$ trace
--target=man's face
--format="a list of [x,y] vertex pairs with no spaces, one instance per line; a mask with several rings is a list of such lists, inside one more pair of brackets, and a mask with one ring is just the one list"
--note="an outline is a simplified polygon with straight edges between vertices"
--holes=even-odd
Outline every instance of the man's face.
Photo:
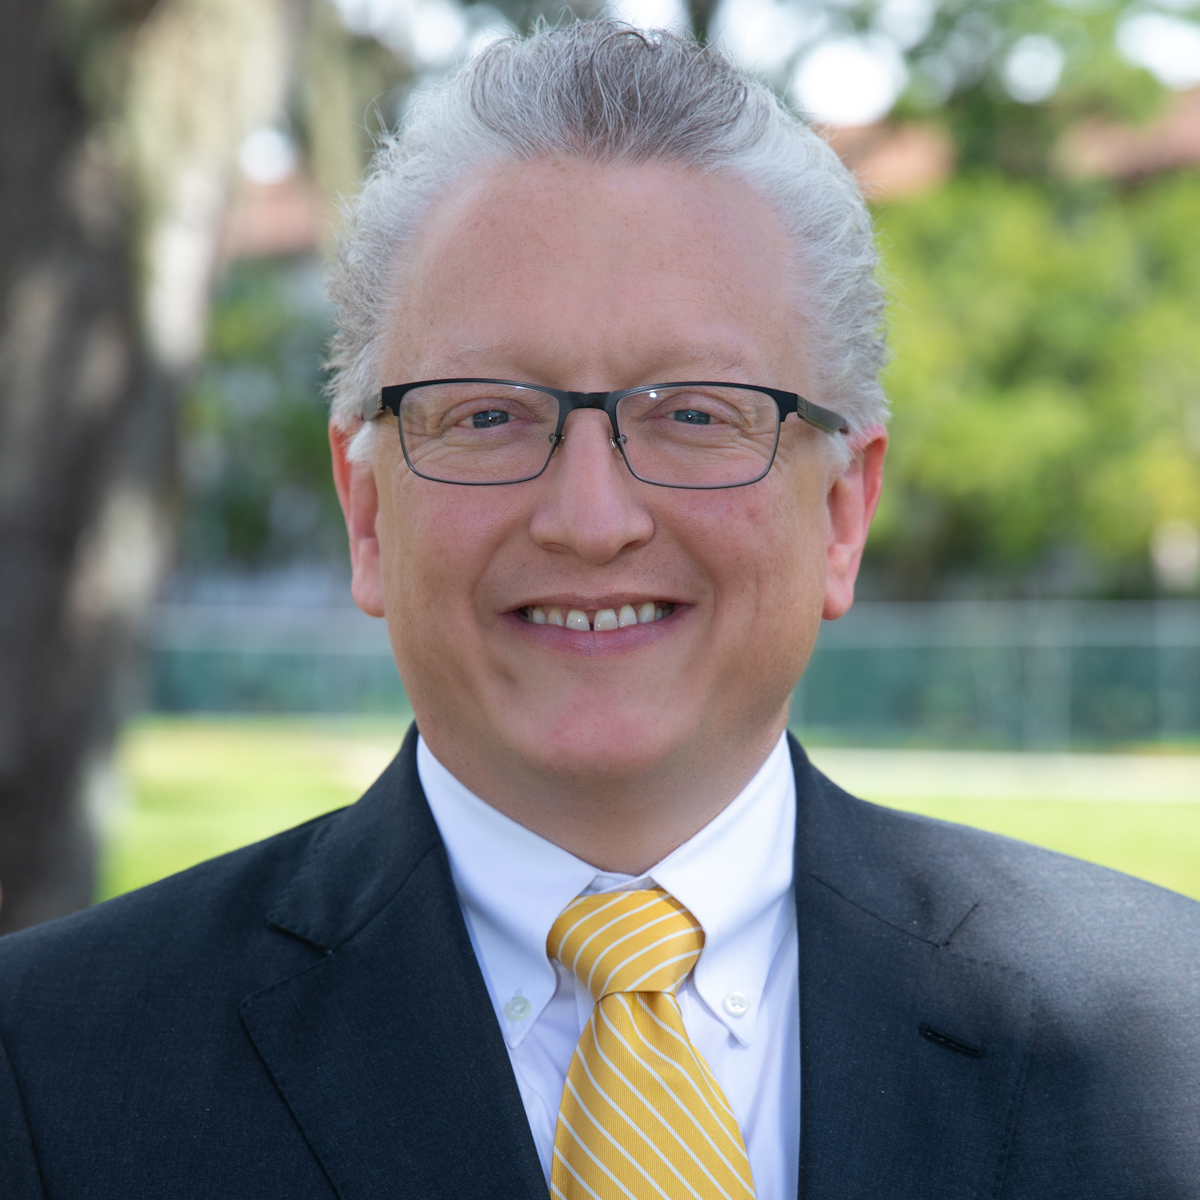
[[[636,481],[612,445],[607,415],[586,409],[568,417],[564,439],[542,477],[516,485],[470,487],[427,481],[407,470],[393,422],[377,439],[370,468],[340,471],[344,502],[354,505],[355,596],[366,610],[386,617],[394,651],[422,733],[448,766],[471,759],[576,782],[642,778],[673,762],[702,761],[725,746],[769,745],[783,728],[790,693],[807,660],[822,612],[846,607],[859,552],[834,554],[847,525],[822,434],[791,417],[783,426],[774,468],[755,485],[714,491],[674,490]],[[457,186],[434,208],[403,277],[403,299],[392,314],[379,383],[480,375],[588,392],[695,378],[771,386],[807,394],[806,331],[788,294],[785,245],[770,210],[745,186],[667,166],[541,162],[482,173]],[[649,604],[665,606],[666,617],[607,632],[531,623],[531,610],[641,610]],[[829,562],[841,591],[826,601]]]

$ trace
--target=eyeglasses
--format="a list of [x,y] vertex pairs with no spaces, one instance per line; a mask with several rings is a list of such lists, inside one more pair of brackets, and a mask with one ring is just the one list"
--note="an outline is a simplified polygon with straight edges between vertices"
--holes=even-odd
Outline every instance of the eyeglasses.
[[383,388],[376,408],[363,413],[366,420],[388,411],[396,415],[404,458],[414,474],[433,481],[474,486],[499,485],[529,481],[544,472],[556,448],[563,442],[566,418],[577,409],[603,410],[611,420],[611,445],[620,452],[635,478],[660,487],[714,489],[744,486],[764,478],[774,461],[782,421],[791,414],[829,433],[848,433],[846,419],[793,393],[770,388],[711,382],[670,383],[608,392],[573,392],[506,380],[463,378],[415,382]]

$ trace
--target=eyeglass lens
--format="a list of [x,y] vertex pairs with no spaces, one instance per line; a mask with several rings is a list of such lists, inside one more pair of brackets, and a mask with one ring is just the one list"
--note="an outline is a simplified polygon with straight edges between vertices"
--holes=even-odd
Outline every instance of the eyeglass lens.
[[[635,392],[620,399],[615,412],[626,459],[633,473],[647,482],[686,487],[728,487],[755,481],[767,471],[773,458],[779,423],[778,406],[769,394],[739,387],[666,385]],[[405,453],[412,468],[422,476],[440,481],[478,484],[515,482],[538,475],[548,463],[559,416],[558,399],[536,389],[503,384],[460,383],[431,385],[406,392],[400,405],[399,424]]]

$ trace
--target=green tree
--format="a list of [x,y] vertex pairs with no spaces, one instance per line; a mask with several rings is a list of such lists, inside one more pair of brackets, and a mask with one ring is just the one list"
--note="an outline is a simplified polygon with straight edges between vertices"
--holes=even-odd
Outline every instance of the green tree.
[[1193,233],[1200,204],[1200,175],[1166,177],[1127,192],[1099,189],[1081,195],[981,172],[961,177],[930,196],[884,206],[878,211],[884,256],[895,300],[891,321],[895,359],[887,379],[895,411],[889,488],[868,559],[881,589],[897,596],[930,596],[957,586],[990,592],[1081,592],[1103,595],[1150,593],[1147,548],[1153,528],[1169,518],[1200,524],[1200,341],[1194,330],[1200,307],[1200,247]]
[[218,288],[211,311],[207,354],[184,407],[183,466],[187,485],[181,517],[181,558],[188,570],[248,569],[300,562],[342,565],[346,558],[345,533],[330,474],[324,405],[322,355],[330,328],[316,261],[263,260],[234,264]]

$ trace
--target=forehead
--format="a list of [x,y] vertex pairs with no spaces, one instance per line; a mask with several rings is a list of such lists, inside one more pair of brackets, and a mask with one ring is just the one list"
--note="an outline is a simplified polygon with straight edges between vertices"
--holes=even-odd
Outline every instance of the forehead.
[[605,389],[662,380],[661,372],[704,368],[704,375],[796,388],[798,325],[788,286],[789,249],[766,202],[740,181],[667,164],[608,164],[539,161],[484,170],[458,183],[429,213],[402,273],[384,345],[381,383],[456,373],[512,374],[566,387]]

